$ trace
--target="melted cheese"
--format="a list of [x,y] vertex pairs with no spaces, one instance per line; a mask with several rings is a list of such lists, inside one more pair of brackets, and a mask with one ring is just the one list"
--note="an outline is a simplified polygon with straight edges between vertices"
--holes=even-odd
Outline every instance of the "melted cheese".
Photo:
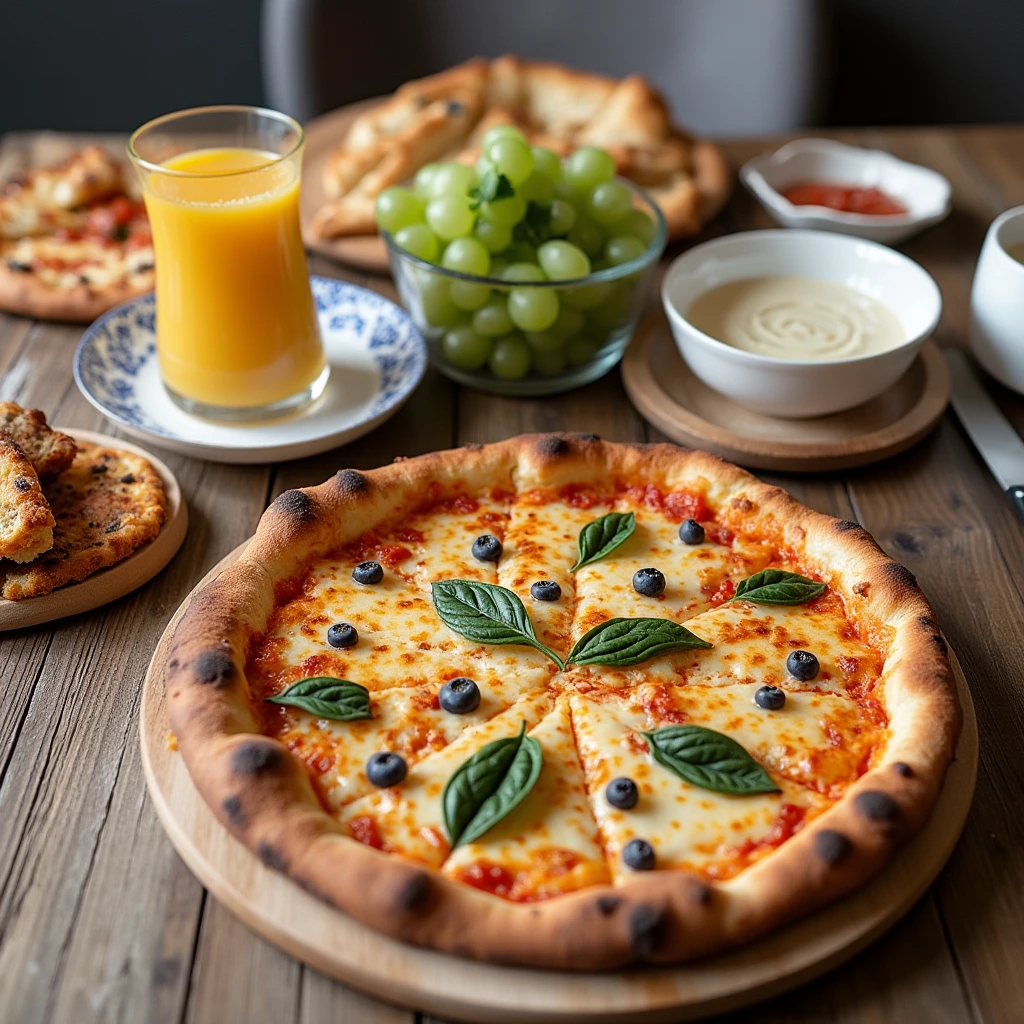
[[444,873],[514,900],[537,900],[585,886],[610,881],[610,876],[598,839],[598,828],[587,800],[583,773],[571,728],[567,701],[563,699],[529,734],[539,741],[543,752],[543,768],[533,789],[521,804],[477,841],[455,849],[444,865]]
[[342,811],[341,820],[348,823],[357,837],[363,834],[360,819],[369,819],[386,850],[399,853],[438,869],[451,851],[444,827],[441,797],[447,781],[459,765],[488,742],[517,734],[522,721],[531,729],[551,707],[552,697],[541,693],[523,699],[486,723],[464,732],[455,742],[411,767],[405,781],[399,786],[378,790],[347,805]]
[[[724,795],[690,785],[653,759],[640,732],[651,728],[644,711],[631,710],[625,702],[612,696],[600,703],[578,696],[571,698],[574,729],[587,780],[588,789],[611,869],[618,882],[633,874],[622,862],[622,850],[631,838],[643,838],[653,845],[660,868],[691,868],[714,878],[729,878],[754,860],[771,852],[787,831],[787,819],[807,820],[828,807],[827,801],[816,792],[777,775],[772,778],[782,788],[780,793],[739,796]],[[619,775],[633,779],[640,791],[639,803],[630,811],[613,808],[603,794],[608,783]]]

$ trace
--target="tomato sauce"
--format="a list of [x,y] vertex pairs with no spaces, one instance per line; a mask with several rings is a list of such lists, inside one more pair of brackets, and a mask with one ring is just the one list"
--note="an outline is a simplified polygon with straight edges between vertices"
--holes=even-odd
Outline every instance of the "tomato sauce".
[[376,822],[368,816],[362,816],[351,819],[348,823],[353,837],[359,842],[374,849],[383,850],[384,844],[377,828]]
[[790,186],[781,193],[791,204],[799,206],[819,206],[843,212],[875,216],[899,216],[908,214],[907,207],[879,189],[872,187],[864,187],[824,182],[806,182]]
[[509,897],[515,883],[515,876],[505,868],[487,861],[481,861],[469,865],[457,873],[458,880],[473,887],[500,897]]

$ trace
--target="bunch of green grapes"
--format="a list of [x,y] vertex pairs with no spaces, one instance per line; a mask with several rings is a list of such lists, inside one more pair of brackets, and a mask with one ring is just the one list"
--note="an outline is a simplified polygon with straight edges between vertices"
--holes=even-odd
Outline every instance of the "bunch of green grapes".
[[376,221],[398,247],[420,259],[460,273],[508,282],[502,285],[452,279],[423,269],[418,272],[423,315],[431,326],[444,331],[440,347],[452,366],[471,372],[487,367],[496,377],[514,381],[530,372],[549,376],[591,360],[608,336],[628,320],[636,279],[552,288],[531,287],[541,281],[573,282],[588,276],[592,271],[628,263],[643,255],[658,231],[652,218],[634,206],[632,190],[614,179],[615,163],[607,152],[590,146],[576,151],[563,162],[550,149],[530,146],[517,128],[501,124],[483,135],[481,156],[474,167],[457,163],[427,164],[416,175],[413,188],[388,188],[376,200]]

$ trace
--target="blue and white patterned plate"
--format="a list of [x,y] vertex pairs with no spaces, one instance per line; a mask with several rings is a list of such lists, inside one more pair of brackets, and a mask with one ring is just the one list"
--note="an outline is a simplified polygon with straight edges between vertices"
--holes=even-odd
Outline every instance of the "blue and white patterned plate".
[[161,383],[156,352],[155,301],[152,293],[116,307],[88,327],[79,344],[74,363],[75,382],[88,401],[127,433],[173,451],[213,461],[233,463],[263,463],[304,457],[341,445],[367,433],[397,411],[419,383],[426,367],[426,347],[420,332],[405,311],[374,292],[341,281],[313,276],[311,283],[331,375],[323,396],[309,408],[293,415],[261,424],[218,424],[188,415],[174,404]]

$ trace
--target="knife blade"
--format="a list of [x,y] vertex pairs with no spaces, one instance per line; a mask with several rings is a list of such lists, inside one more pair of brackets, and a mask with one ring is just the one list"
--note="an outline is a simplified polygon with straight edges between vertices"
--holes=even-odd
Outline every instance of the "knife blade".
[[952,387],[951,402],[963,426],[994,477],[1003,488],[1018,517],[1024,523],[1024,442],[983,388],[964,352],[958,349],[946,348],[943,353],[951,373]]

